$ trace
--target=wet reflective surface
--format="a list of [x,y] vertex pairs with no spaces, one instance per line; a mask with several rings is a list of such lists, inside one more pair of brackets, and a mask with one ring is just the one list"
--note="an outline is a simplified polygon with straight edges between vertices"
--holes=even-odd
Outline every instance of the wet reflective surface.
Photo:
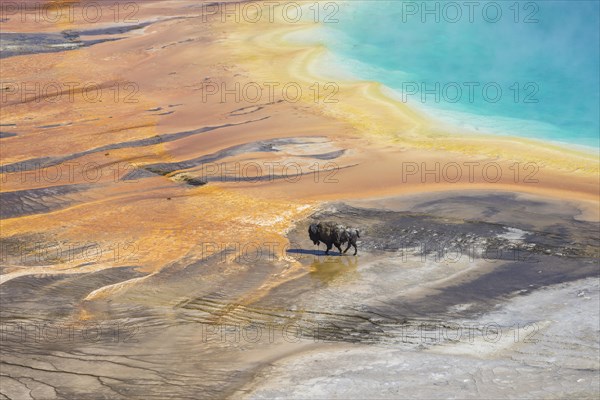
[[[598,266],[592,242],[582,247],[586,237],[593,238],[597,223],[570,220],[565,216],[554,216],[562,221],[562,235],[552,235],[551,230],[531,232],[520,230],[536,223],[523,218],[522,203],[505,196],[502,201],[508,211],[512,205],[521,218],[509,225],[440,217],[416,211],[427,203],[414,204],[413,210],[395,211],[332,204],[297,225],[287,236],[291,243],[304,244],[302,249],[290,245],[286,253],[300,264],[295,268],[274,258],[228,260],[218,255],[200,261],[180,262],[151,275],[139,273],[135,268],[116,268],[86,274],[34,275],[13,278],[1,285],[3,342],[3,390],[14,397],[27,384],[35,398],[86,396],[92,389],[95,397],[193,397],[216,398],[246,392],[257,373],[275,361],[306,357],[306,351],[323,348],[325,358],[338,347],[352,345],[356,351],[403,351],[406,357],[436,349],[455,348],[454,352],[467,354],[477,346],[495,346],[498,332],[511,344],[507,351],[515,357],[524,339],[534,333],[535,346],[551,345],[557,354],[572,352],[572,344],[559,345],[544,321],[554,317],[551,308],[544,313],[527,314],[493,318],[493,313],[516,302],[540,307],[536,292],[552,297],[552,292],[570,282],[586,288],[575,299],[588,307],[598,294],[597,280]],[[358,256],[325,255],[311,244],[304,232],[311,220],[333,218],[362,227]],[[139,279],[125,289],[112,291],[107,297],[85,300],[95,289]],[[472,245],[462,254],[455,248],[444,253],[427,240],[431,238],[446,245],[468,239]],[[488,210],[491,197],[472,196],[467,204],[470,209]],[[592,377],[595,364],[592,357],[589,372],[577,372],[588,383],[582,387],[591,394],[595,389]],[[591,336],[580,338],[589,350],[598,345]],[[478,382],[487,394],[497,384],[483,380]],[[375,362],[364,356],[358,364],[378,366],[382,356]],[[488,355],[485,362],[500,362],[507,356]],[[436,203],[443,207],[452,204],[457,198],[449,197]],[[540,363],[524,359],[533,374]],[[268,372],[276,376],[297,366]],[[276,391],[256,392],[282,394],[283,386]],[[466,321],[472,329],[467,336]],[[520,254],[508,251],[521,248]]]

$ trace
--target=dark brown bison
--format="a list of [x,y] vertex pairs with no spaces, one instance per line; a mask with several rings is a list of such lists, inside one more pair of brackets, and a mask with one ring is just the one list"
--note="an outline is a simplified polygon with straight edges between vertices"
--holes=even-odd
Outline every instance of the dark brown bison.
[[344,253],[352,246],[355,248],[354,256],[357,252],[356,242],[359,237],[359,233],[358,229],[348,228],[342,225],[331,222],[312,223],[308,230],[309,236],[315,245],[318,245],[322,242],[327,246],[325,254],[328,254],[330,249],[334,246],[342,253],[341,245],[348,242],[348,245]]

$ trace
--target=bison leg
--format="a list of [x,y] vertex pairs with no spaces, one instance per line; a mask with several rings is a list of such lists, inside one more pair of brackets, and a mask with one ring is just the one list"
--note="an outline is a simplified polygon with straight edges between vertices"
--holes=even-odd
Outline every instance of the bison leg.
[[339,250],[341,256],[342,252],[341,245],[340,243],[335,243],[336,248]]
[[354,257],[357,253],[357,248],[356,244],[353,244],[354,250],[355,248],[354,255]]
[[347,246],[345,250],[344,249],[343,253],[346,253],[351,246],[352,243],[349,241]]
[[325,254],[327,255],[329,254],[329,250],[332,248],[332,244],[330,243],[328,243],[326,244],[327,248]]

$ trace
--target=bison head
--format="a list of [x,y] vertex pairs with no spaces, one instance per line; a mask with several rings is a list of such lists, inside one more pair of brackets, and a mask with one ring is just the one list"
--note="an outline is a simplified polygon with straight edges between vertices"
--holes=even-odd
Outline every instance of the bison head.
[[308,231],[310,239],[312,240],[315,245],[319,245],[320,244],[319,235],[319,230],[318,225],[313,223],[313,224],[310,225]]

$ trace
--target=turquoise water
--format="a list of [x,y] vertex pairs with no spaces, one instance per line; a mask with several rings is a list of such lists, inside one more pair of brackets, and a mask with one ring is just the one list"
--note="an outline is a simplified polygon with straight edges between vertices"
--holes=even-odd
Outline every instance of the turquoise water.
[[[395,90],[402,100],[453,124],[487,132],[515,135],[600,148],[600,39],[600,1],[523,1],[473,2],[478,5],[471,9],[461,1],[454,2],[358,1],[344,1],[335,16],[339,23],[326,23],[325,43],[352,73],[363,79],[378,81]],[[433,13],[423,13],[424,5]]]

